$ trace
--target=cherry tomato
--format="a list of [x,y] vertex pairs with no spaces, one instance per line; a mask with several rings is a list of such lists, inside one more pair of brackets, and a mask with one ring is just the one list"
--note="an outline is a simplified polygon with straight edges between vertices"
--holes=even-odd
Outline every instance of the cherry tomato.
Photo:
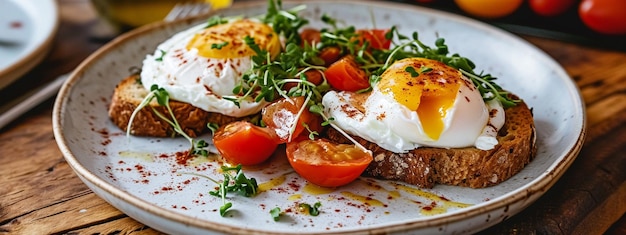
[[[288,142],[304,132],[305,128],[303,122],[312,127],[312,124],[316,119],[314,114],[309,111],[307,107],[303,108],[306,97],[299,96],[301,97],[291,97],[291,102],[288,99],[282,98],[263,108],[262,113],[262,120],[268,128],[274,130],[281,142]],[[301,110],[302,111],[297,121],[296,118]],[[297,123],[295,129],[293,129],[293,125]],[[292,130],[294,131],[290,134]]]
[[219,128],[214,135],[213,140],[215,146],[224,159],[232,164],[253,165],[263,162],[271,156],[277,147],[278,143],[278,139],[273,131],[262,127],[256,126],[251,123],[244,121],[239,121],[230,123]]
[[[305,74],[306,80],[316,85],[317,86],[321,84],[322,84],[323,80],[322,74],[317,70],[309,70],[303,73]],[[295,83],[297,82],[288,82],[283,86],[283,90],[288,91],[299,84]]]
[[369,43],[371,48],[376,49],[389,49],[389,48],[391,44],[391,40],[386,38],[385,36],[389,31],[389,29],[369,29],[365,30],[357,30],[356,33],[359,34],[362,40],[360,41],[368,41]]
[[523,1],[524,0],[455,0],[456,5],[467,13],[471,15],[483,18],[498,18],[503,17],[509,15],[514,12],[519,8]]
[[584,24],[593,30],[599,33],[617,35],[626,34],[626,0],[583,0],[579,6],[579,14]]
[[372,154],[364,151],[353,145],[343,144],[335,144],[323,139],[316,140],[306,140],[288,143],[286,149],[288,159],[291,165],[298,174],[310,182],[319,186],[328,187],[337,187],[348,184],[359,177],[373,159]]
[[325,66],[327,67],[341,58],[341,50],[337,47],[326,47],[320,50],[318,57],[319,56],[325,62]]
[[352,56],[345,56],[339,60],[329,66],[327,70],[325,71],[325,75],[329,84],[336,89],[343,91],[356,91],[370,87],[369,80],[365,72],[359,66],[355,60]]
[[575,2],[575,0],[529,0],[529,6],[536,14],[544,16],[556,16],[561,14],[568,10]]
[[311,28],[304,28],[300,33],[300,38],[302,39],[302,43],[306,43],[309,45],[313,45],[313,43],[319,43],[321,40],[321,33],[319,30]]

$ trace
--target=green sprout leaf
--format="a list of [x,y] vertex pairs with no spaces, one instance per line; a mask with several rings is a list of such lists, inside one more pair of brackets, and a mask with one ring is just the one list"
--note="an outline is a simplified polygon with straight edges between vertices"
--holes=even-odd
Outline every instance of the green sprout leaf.
[[317,202],[312,206],[306,203],[303,203],[299,204],[300,209],[305,212],[308,212],[309,215],[314,216],[318,216],[320,212],[319,209],[320,206],[321,208],[321,202]]
[[255,178],[247,178],[243,172],[241,164],[234,167],[222,166],[221,168],[224,173],[224,180],[219,184],[219,188],[214,191],[210,191],[209,194],[215,196],[222,198],[223,202],[224,202],[220,209],[220,215],[224,216],[228,210],[232,207],[232,203],[226,201],[226,195],[229,193],[234,193],[238,194],[242,196],[249,197],[255,196],[258,192],[258,185]]
[[411,77],[418,77],[419,75],[419,74],[415,69],[415,68],[411,66],[407,66],[405,69],[405,71],[411,74]]
[[229,42],[224,42],[220,43],[217,43],[211,44],[211,49],[216,49],[220,50],[221,49],[225,46],[229,44]]
[[283,214],[280,208],[278,207],[276,207],[270,210],[270,214],[272,217],[274,221],[279,221],[281,215]]
[[155,61],[161,62],[163,61],[163,57],[166,55],[166,51],[159,49],[160,55],[159,57],[155,58]]
[[229,20],[216,15],[217,16],[210,17],[207,22],[208,23],[206,27],[207,28],[215,26],[220,24],[224,24],[228,22]]

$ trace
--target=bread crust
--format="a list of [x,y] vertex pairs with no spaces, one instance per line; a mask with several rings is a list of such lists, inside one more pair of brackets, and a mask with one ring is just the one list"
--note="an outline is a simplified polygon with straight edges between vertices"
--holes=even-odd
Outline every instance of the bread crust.
[[[138,75],[133,75],[124,79],[116,86],[108,112],[112,122],[120,128],[125,131],[132,114],[149,92],[140,84]],[[239,120],[250,120],[253,116],[239,118],[228,116],[218,113],[208,112],[184,102],[170,100],[169,104],[176,119],[185,133],[191,137],[196,137],[208,131],[207,123],[214,123],[220,125],[224,125]],[[130,133],[137,136],[168,137],[173,136],[176,134],[172,126],[155,114],[153,109],[169,117],[169,113],[165,107],[159,105],[154,99],[150,104],[143,108],[138,112],[133,120]]]
[[[436,184],[441,184],[480,188],[496,185],[508,179],[523,169],[536,156],[536,136],[532,112],[525,103],[522,102],[505,110],[505,123],[497,135],[498,145],[493,149],[485,151],[473,147],[448,149],[423,147],[415,149],[406,153],[395,153],[381,148],[375,144],[356,136],[352,137],[373,152],[374,160],[363,173],[366,176],[389,180],[398,180],[424,188],[432,188]],[[350,143],[348,139],[332,128],[327,131],[327,138],[333,141],[341,143]]]

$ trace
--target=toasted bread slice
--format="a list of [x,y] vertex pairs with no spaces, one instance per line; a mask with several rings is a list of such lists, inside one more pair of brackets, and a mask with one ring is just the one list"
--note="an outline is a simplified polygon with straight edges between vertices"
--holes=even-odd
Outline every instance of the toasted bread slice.
[[[522,102],[505,110],[505,123],[499,132],[497,138],[499,143],[491,150],[484,151],[473,147],[448,149],[423,147],[415,149],[406,153],[395,153],[381,148],[377,145],[354,135],[353,138],[373,152],[374,160],[365,171],[364,175],[382,179],[397,180],[425,188],[431,188],[436,184],[441,184],[480,188],[492,186],[510,178],[526,166],[534,157],[536,153],[536,135],[532,112],[525,103]],[[348,139],[335,130],[330,128],[327,133],[327,138],[340,143],[349,143]]]
[[[128,77],[123,80],[116,86],[108,112],[113,123],[125,131],[132,113],[149,93],[140,83],[138,74]],[[208,131],[207,123],[214,123],[220,125],[224,125],[239,120],[248,120],[252,117],[235,118],[218,113],[207,112],[190,104],[173,100],[170,100],[169,104],[175,116],[183,131],[192,138]],[[131,126],[130,134],[140,136],[167,137],[175,135],[173,127],[155,114],[153,110],[154,109],[168,117],[170,116],[165,106],[160,106],[154,99],[150,104],[140,110],[135,117]]]

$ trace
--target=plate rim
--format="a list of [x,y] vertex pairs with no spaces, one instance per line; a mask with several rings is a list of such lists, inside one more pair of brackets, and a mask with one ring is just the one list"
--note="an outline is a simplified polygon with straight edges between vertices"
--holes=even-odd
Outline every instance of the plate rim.
[[[81,165],[69,148],[62,129],[62,124],[66,102],[73,87],[80,79],[81,71],[89,67],[110,50],[151,31],[166,27],[170,24],[192,23],[212,15],[219,14],[223,11],[216,11],[205,15],[172,22],[157,22],[135,29],[116,38],[99,49],[82,62],[63,85],[55,102],[53,113],[53,129],[56,141],[67,162],[81,179],[87,180],[92,184],[97,186],[111,195],[132,205],[178,223],[218,232],[241,232],[254,233],[260,230],[244,229],[225,224],[199,219],[177,211],[169,211],[145,200],[130,194],[104,181]],[[545,171],[523,186],[484,203],[479,207],[471,207],[460,211],[442,215],[431,216],[426,219],[422,219],[388,225],[377,225],[359,229],[343,230],[338,232],[328,231],[328,234],[348,234],[358,232],[394,232],[445,225],[450,223],[457,222],[467,217],[475,216],[530,199],[531,192],[546,191],[559,179],[576,158],[582,148],[586,134],[586,112],[581,92],[572,79],[564,82],[569,86],[567,90],[572,95],[578,97],[572,97],[575,106],[582,113],[580,131],[575,142],[565,148],[570,150],[561,156],[562,160],[557,162],[552,162]],[[546,61],[558,70],[559,78],[569,77],[558,63],[543,51],[527,41],[513,34],[493,26],[465,17],[424,7],[392,2],[365,1],[367,2],[349,0],[341,3],[358,4],[363,4],[371,6],[400,7],[411,7],[418,11],[425,11],[470,24],[499,34],[503,34],[509,38],[523,43],[541,53]],[[234,4],[231,8],[244,8],[254,6],[265,6],[265,2],[244,2]],[[284,3],[304,3],[307,1],[286,1]],[[316,1],[334,3],[330,0]],[[279,232],[270,232],[274,234],[284,234]],[[296,232],[300,234],[308,234],[305,232]]]
[[[46,57],[52,46],[55,35],[58,30],[60,22],[60,16],[58,3],[54,0],[41,0],[36,3],[43,5],[35,7],[39,12],[48,12],[41,15],[47,15],[52,16],[48,19],[36,20],[32,20],[35,22],[47,22],[42,24],[45,31],[42,38],[38,38],[37,45],[29,50],[21,57],[14,61],[4,68],[0,68],[0,90],[8,86],[17,80],[39,64]],[[13,2],[19,7],[24,8],[24,4],[36,4],[30,1],[14,0]]]

